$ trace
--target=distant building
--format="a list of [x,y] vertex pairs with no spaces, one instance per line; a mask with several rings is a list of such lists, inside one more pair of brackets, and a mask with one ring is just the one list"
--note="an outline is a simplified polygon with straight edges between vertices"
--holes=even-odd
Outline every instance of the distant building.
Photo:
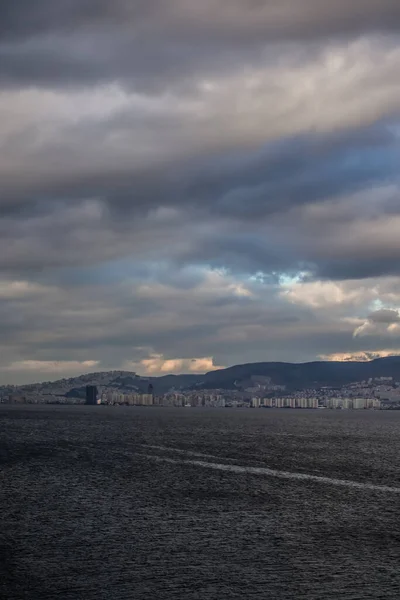
[[9,394],[7,402],[6,400],[5,403],[12,404],[21,404],[26,402],[26,400],[24,396],[16,395],[10,395]]
[[97,403],[97,387],[92,385],[88,385],[87,387],[86,385],[86,405],[96,405]]
[[354,398],[353,401],[353,409],[358,410],[362,409],[366,409],[368,401],[366,399],[362,398]]
[[342,408],[345,409],[349,410],[354,409],[354,400],[350,398],[343,398],[342,403]]

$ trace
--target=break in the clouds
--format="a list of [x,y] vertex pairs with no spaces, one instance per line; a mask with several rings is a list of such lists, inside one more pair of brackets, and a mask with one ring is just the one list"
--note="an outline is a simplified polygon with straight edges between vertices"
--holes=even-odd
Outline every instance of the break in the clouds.
[[400,352],[400,205],[399,201],[400,5],[397,0],[364,0],[323,3],[316,0],[218,0],[196,1],[51,0],[4,0],[0,7],[0,365],[2,381],[30,381],[110,368],[132,369],[141,373],[200,372],[240,362],[267,360],[363,359]]

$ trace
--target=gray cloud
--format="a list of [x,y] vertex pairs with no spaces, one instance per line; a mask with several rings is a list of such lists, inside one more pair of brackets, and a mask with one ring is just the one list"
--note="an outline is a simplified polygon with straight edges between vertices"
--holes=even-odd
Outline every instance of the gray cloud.
[[326,34],[332,31],[351,31],[385,29],[395,28],[399,24],[400,14],[398,3],[394,0],[356,0],[351,3],[340,0],[335,6],[323,5],[317,0],[283,0],[278,7],[273,0],[250,0],[246,2],[222,0],[208,0],[199,5],[191,1],[173,0],[167,4],[160,0],[136,1],[116,0],[111,3],[107,0],[60,0],[56,8],[49,0],[38,0],[34,7],[28,0],[4,0],[0,14],[2,26],[0,31],[5,38],[21,37],[44,32],[60,32],[81,27],[101,30],[105,26],[109,27],[127,25],[134,28],[134,32],[141,31],[147,32],[165,28],[173,32],[182,27],[189,27],[185,34],[189,37],[194,33],[213,32],[219,37],[239,39],[245,34],[252,35],[258,32],[266,36],[272,32],[276,35],[292,35],[298,32]]
[[399,182],[398,178],[400,90],[398,81],[400,6],[397,0],[322,3],[316,0],[167,2],[88,1],[2,1],[0,8],[0,325],[4,375],[31,380],[33,369],[48,376],[52,361],[59,361],[60,372],[117,367],[129,364],[145,369],[149,356],[158,364],[170,359],[224,365],[251,360],[310,360],[320,357],[373,356],[400,349],[398,313],[400,307]]
[[66,85],[122,79],[134,86],[152,89],[180,84],[184,78],[193,82],[193,74],[202,75],[234,69],[239,64],[246,65],[256,62],[281,62],[283,49],[280,44],[294,42],[299,59],[304,52],[303,43],[317,41],[319,45],[328,37],[361,35],[367,33],[398,32],[400,23],[400,10],[397,0],[360,0],[351,2],[321,3],[317,0],[297,0],[253,2],[211,0],[204,2],[174,0],[168,3],[157,0],[142,1],[114,0],[89,1],[61,0],[56,5],[48,0],[38,0],[35,4],[25,1],[4,0],[0,12],[0,78],[5,82],[29,82],[42,85]]
[[10,271],[31,270],[96,263],[136,256],[145,261],[155,261],[163,247],[163,257],[176,265],[205,263],[242,272],[282,272],[310,271],[312,275],[335,279],[373,276],[398,272],[399,252],[396,246],[399,188],[386,182],[394,177],[396,141],[392,134],[373,128],[352,136],[294,139],[251,153],[238,153],[205,160],[198,166],[181,165],[169,173],[162,169],[144,176],[121,177],[119,181],[113,176],[101,177],[86,188],[77,186],[74,196],[56,201],[52,196],[39,202],[34,201],[4,217],[0,226],[0,268]]
[[[174,268],[165,283],[158,283],[159,276],[127,280],[111,285],[104,283],[82,283],[72,286],[69,282],[1,285],[0,290],[0,322],[7,325],[2,330],[2,349],[7,348],[7,364],[35,361],[39,373],[41,363],[76,361],[94,361],[94,370],[121,367],[128,361],[138,365],[153,354],[169,359],[187,359],[212,355],[216,364],[227,364],[249,360],[297,360],[300,355],[305,360],[328,354],[374,352],[377,348],[377,336],[381,348],[399,350],[399,335],[388,334],[386,328],[364,330],[364,334],[352,339],[354,324],[341,318],[359,310],[360,303],[368,306],[375,293],[361,291],[355,282],[346,284],[340,296],[331,288],[327,288],[328,297],[337,296],[337,303],[333,306],[315,298],[321,292],[315,283],[312,288],[297,288],[292,303],[281,296],[281,288],[277,285],[238,279],[225,273],[188,268],[179,272]],[[400,302],[400,287],[390,280],[385,283],[368,281],[368,291],[380,286],[376,293],[384,300],[394,296]],[[10,371],[6,371],[2,379],[10,381]],[[33,378],[29,369],[24,378]]]
[[0,307],[1,323],[8,323],[2,332],[2,344],[7,347],[8,363],[32,360],[45,363],[51,361],[94,361],[103,368],[116,368],[127,360],[139,362],[153,352],[160,354],[166,359],[209,356],[210,347],[217,363],[224,364],[240,358],[245,348],[247,357],[252,360],[283,358],[285,350],[279,348],[279,344],[290,342],[293,360],[304,343],[305,328],[312,350],[305,354],[311,358],[316,348],[324,349],[326,336],[330,336],[332,349],[342,347],[351,333],[351,325],[341,332],[335,331],[335,325],[318,320],[305,308],[283,304],[276,295],[278,288],[252,283],[241,287],[235,278],[206,270],[198,274],[197,281],[190,273],[185,292],[171,283],[163,284],[153,281],[135,281],[114,285],[82,285],[72,289],[67,285],[2,286],[0,290]]
[[371,322],[389,324],[398,322],[400,319],[399,312],[396,310],[387,309],[383,309],[373,312],[375,313],[370,314],[368,318]]

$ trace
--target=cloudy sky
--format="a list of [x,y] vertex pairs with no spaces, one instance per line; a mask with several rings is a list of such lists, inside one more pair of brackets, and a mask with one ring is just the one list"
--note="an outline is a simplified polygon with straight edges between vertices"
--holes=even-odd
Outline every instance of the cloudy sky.
[[296,361],[362,358],[400,353],[400,160],[400,1],[390,0],[165,0],[1,0],[0,17],[0,382],[22,383],[108,369],[128,369],[144,374],[199,372],[243,362],[271,360]]

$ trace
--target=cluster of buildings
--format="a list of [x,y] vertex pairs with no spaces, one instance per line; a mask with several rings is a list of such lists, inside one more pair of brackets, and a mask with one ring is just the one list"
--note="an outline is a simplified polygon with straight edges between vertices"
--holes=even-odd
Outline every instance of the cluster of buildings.
[[141,393],[122,393],[117,390],[107,389],[99,391],[96,385],[86,385],[86,392],[85,405],[97,405],[101,404],[110,405],[119,405],[142,406],[150,406],[155,404],[155,399],[153,393],[153,389],[152,385],[149,385],[148,393],[143,394]]
[[252,398],[250,405],[253,408],[280,408],[303,409],[316,409],[320,408],[352,410],[379,410],[383,407],[381,401],[375,398],[364,398],[350,397],[328,398],[320,399],[316,397],[298,397],[264,398],[266,399]]
[[261,399],[257,397],[251,398],[250,406],[253,408],[259,408],[263,407],[268,408],[281,408],[304,409],[317,409],[319,406],[317,398],[297,397],[287,397],[267,398]]
[[[189,395],[184,393],[174,392],[167,393],[160,396],[153,393],[151,384],[147,393],[122,393],[110,390],[98,393],[96,404],[113,405],[146,406],[183,407],[226,407],[225,398],[220,394],[203,394]],[[94,404],[95,402],[88,401],[88,397],[85,404]]]
[[382,404],[381,400],[374,398],[363,398],[353,397],[351,398],[329,398],[323,406],[329,409],[361,410],[363,409],[368,410],[379,410],[382,408]]
[[0,389],[0,402],[10,404],[69,404],[142,406],[240,408],[315,409],[324,408],[334,410],[400,410],[400,383],[389,377],[373,378],[339,387],[325,387],[313,389],[304,389],[288,392],[284,386],[274,385],[269,377],[253,377],[247,384],[231,390],[212,389],[172,390],[163,394],[155,394],[150,380],[137,378],[135,374],[119,371],[109,373],[91,374],[74,379],[24,386],[5,386]]
[[96,404],[115,405],[144,406],[148,406],[155,405],[157,400],[152,393],[148,393],[144,394],[136,393],[127,394],[113,391],[115,392],[108,392],[100,394]]
[[331,393],[323,394],[315,390],[313,395],[309,389],[303,392],[297,392],[291,396],[267,397],[254,396],[250,398],[244,394],[239,393],[235,390],[229,391],[216,390],[210,391],[206,390],[194,392],[190,391],[171,392],[161,395],[155,395],[150,384],[147,393],[131,392],[126,393],[115,389],[105,388],[98,388],[94,385],[86,385],[86,398],[73,398],[62,396],[35,396],[11,394],[0,398],[1,403],[14,404],[36,404],[40,403],[57,404],[74,404],[124,406],[152,406],[175,407],[254,408],[297,409],[315,409],[324,408],[334,410],[376,410],[400,407],[396,402],[386,402],[376,397],[359,397],[355,395],[342,394],[338,396]]
[[88,392],[86,404],[97,404],[143,406],[186,407],[206,407],[223,408],[227,407],[236,408],[277,408],[300,409],[314,409],[323,408],[337,410],[379,410],[383,407],[381,401],[375,398],[340,397],[320,399],[316,397],[290,396],[267,398],[254,397],[249,400],[241,400],[231,397],[228,391],[226,394],[218,393],[213,394],[169,393],[156,397],[152,392],[145,394],[124,394],[115,392],[105,392],[98,394],[96,400],[91,400],[91,392]]

